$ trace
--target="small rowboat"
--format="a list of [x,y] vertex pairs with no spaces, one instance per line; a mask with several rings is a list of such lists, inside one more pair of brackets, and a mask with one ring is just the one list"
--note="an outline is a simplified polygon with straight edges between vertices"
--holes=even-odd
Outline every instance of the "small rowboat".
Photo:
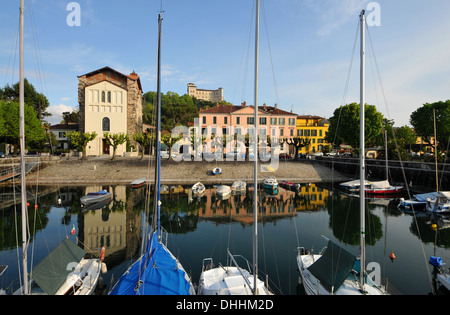
[[104,190],[101,190],[101,191],[90,193],[80,198],[81,204],[83,206],[93,203],[99,203],[97,202],[107,201],[105,202],[111,201],[111,197],[112,195],[111,193]]

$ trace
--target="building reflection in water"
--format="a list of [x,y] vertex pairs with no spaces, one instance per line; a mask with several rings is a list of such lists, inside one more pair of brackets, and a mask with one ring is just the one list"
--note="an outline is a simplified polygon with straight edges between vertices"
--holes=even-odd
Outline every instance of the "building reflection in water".
[[[272,195],[267,193],[262,189],[258,192],[259,204],[259,215],[265,218],[272,217],[272,218],[281,217],[292,216],[301,211],[317,211],[324,208],[328,195],[328,190],[321,187],[315,184],[303,184],[298,191],[287,190],[279,187],[277,195]],[[215,193],[216,189],[214,187],[206,189],[205,193],[201,199],[197,201],[199,205],[198,214],[200,219],[207,220],[216,220],[226,217],[231,217],[232,221],[240,222],[245,225],[249,225],[253,223],[253,187],[248,187],[246,194],[232,194],[227,200],[222,200]]]

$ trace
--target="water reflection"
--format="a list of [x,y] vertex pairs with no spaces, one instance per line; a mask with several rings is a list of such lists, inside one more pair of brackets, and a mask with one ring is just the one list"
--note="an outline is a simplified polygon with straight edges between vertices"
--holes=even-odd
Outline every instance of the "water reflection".
[[[38,264],[64,237],[78,238],[81,245],[88,253],[97,254],[102,246],[106,247],[105,262],[109,268],[104,280],[108,285],[119,277],[132,261],[139,255],[143,226],[151,223],[151,210],[153,202],[153,192],[145,187],[134,189],[124,185],[98,186],[80,187],[48,187],[30,188],[28,214],[32,229],[30,242],[36,249],[34,265]],[[271,240],[278,252],[279,259],[286,257],[285,276],[280,276],[286,287],[285,293],[295,292],[291,287],[296,281],[295,259],[293,255],[299,238],[302,242],[319,239],[321,234],[334,238],[355,252],[359,248],[359,199],[338,193],[324,184],[307,184],[294,191],[279,187],[277,195],[266,194],[263,190],[258,191],[258,221],[269,231]],[[187,256],[195,278],[203,258],[209,255],[214,241],[222,232],[227,233],[227,224],[232,223],[242,227],[240,242],[244,242],[243,235],[251,241],[250,233],[253,222],[253,187],[247,187],[246,194],[234,194],[224,200],[216,195],[216,186],[209,186],[201,198],[194,198],[189,186],[172,185],[167,187],[161,195],[161,224],[182,246],[177,252],[182,256]],[[443,216],[434,216],[419,213],[414,217],[399,211],[397,207],[398,200],[368,200],[366,211],[366,245],[383,254],[386,236],[391,237],[390,245],[399,251],[397,261],[390,265],[396,271],[389,275],[391,280],[406,272],[424,275],[421,283],[416,286],[407,284],[406,290],[411,290],[412,294],[422,293],[421,288],[428,279],[425,266],[410,263],[424,258],[414,256],[422,252],[413,240],[418,240],[427,246],[427,254],[436,254],[450,259],[450,218]],[[21,224],[16,232],[15,222],[21,222],[19,203],[14,207],[14,190],[4,187],[0,196],[0,251],[2,263],[10,266],[0,280],[0,288],[8,287],[17,282],[18,277],[16,247],[16,234],[21,235]],[[80,199],[84,194],[105,189],[113,194],[111,202],[81,209]],[[295,235],[293,224],[297,225],[300,235]],[[270,263],[276,269],[284,268],[274,262]],[[70,234],[73,224],[76,228],[75,236]],[[438,226],[437,232],[431,228],[432,223]],[[408,263],[402,261],[404,255],[409,257]],[[146,205],[150,205],[150,213],[145,212]],[[398,248],[409,252],[403,254]],[[209,243],[205,243],[205,238],[210,238]],[[267,275],[276,272],[267,270]]]

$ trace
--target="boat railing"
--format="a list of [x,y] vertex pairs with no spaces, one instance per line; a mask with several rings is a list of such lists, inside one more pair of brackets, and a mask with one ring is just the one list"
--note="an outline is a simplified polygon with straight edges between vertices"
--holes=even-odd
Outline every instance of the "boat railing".
[[247,266],[249,273],[251,270],[250,265],[247,259],[244,257],[240,255],[232,255],[230,251],[228,249],[227,251],[229,256],[234,265],[237,267],[239,272],[249,287],[253,292],[253,287],[248,278],[243,273],[242,269],[238,264],[235,259],[240,257],[241,258],[247,262]]
[[160,235],[161,239],[161,243],[165,245],[167,247],[168,238],[168,234],[167,230],[165,230],[162,226],[161,228],[161,233]]
[[203,258],[202,267],[202,272],[205,271],[215,268],[214,267],[213,259],[211,258],[205,258],[204,260]]

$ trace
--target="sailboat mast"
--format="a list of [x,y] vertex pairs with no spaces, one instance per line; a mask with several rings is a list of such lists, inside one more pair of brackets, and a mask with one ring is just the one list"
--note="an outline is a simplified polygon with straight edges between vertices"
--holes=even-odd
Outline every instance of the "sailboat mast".
[[360,281],[361,287],[364,291],[364,286],[365,278],[364,280],[365,268],[365,12],[363,9],[360,16],[361,28],[361,53],[360,94],[360,165],[360,227],[361,231],[360,236]]
[[22,203],[21,201],[22,217],[22,249],[23,257],[22,255],[23,271],[23,294],[28,294],[28,282],[27,259],[27,210],[26,206],[27,202],[26,195],[25,161],[25,134],[24,111],[24,0],[20,0],[20,51],[19,90],[20,134],[20,145],[21,167],[21,195]]
[[435,177],[436,187],[436,191],[439,192],[439,188],[438,173],[437,154],[438,154],[437,147],[436,128],[436,118],[435,109],[433,109],[433,113],[434,129],[434,147],[435,165],[435,170],[436,168]]
[[259,0],[256,0],[256,19],[255,42],[255,79],[254,98],[255,118],[254,145],[254,159],[255,157],[254,166],[254,219],[253,254],[253,269],[254,277],[253,294],[256,295],[257,293],[257,286],[258,264],[258,226],[257,228],[258,220],[258,180],[257,176],[258,160],[258,96],[258,87],[259,65]]
[[154,213],[156,216],[156,220],[153,220],[153,228],[157,233],[159,242],[161,240],[160,217],[160,175],[161,163],[160,159],[161,143],[160,145],[161,139],[161,32],[162,20],[161,13],[159,13],[158,18],[158,46],[157,69],[157,91],[156,132],[155,172],[155,182],[154,205]]

